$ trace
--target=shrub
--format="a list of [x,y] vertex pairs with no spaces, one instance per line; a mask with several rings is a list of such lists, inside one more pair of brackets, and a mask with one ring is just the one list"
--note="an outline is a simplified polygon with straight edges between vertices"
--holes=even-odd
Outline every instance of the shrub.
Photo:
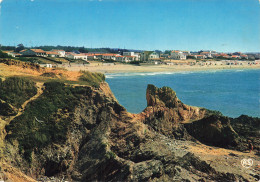
[[34,82],[25,78],[17,77],[10,77],[3,81],[0,78],[0,99],[1,99],[11,104],[16,107],[20,107],[24,102],[33,96],[37,93],[37,89]]
[[83,92],[87,96],[91,90],[89,87],[76,88],[65,86],[65,84],[61,82],[49,82],[44,84],[45,88],[44,93],[35,100],[29,103],[26,109],[23,114],[13,120],[6,128],[7,133],[11,133],[6,136],[6,139],[10,142],[14,140],[18,140],[20,151],[29,163],[31,160],[31,155],[32,151],[36,148],[40,149],[52,143],[63,143],[66,139],[67,134],[68,130],[71,125],[72,121],[70,114],[74,111],[75,107],[79,102]]

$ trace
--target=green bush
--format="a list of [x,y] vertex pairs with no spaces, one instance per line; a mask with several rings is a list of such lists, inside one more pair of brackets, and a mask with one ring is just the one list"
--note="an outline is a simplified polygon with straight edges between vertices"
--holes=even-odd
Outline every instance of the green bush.
[[24,102],[33,96],[37,93],[37,89],[34,82],[25,78],[17,77],[10,77],[3,81],[0,78],[0,99],[1,99],[11,104],[16,107],[20,107]]
[[5,138],[10,142],[17,140],[19,144],[20,151],[29,163],[31,160],[31,153],[35,148],[40,149],[52,143],[61,143],[65,142],[68,130],[71,125],[72,121],[70,115],[78,104],[83,95],[90,95],[91,89],[88,87],[70,87],[61,82],[49,82],[44,84],[45,88],[44,93],[35,100],[29,103],[26,109],[22,115],[14,119],[6,128],[7,133],[9,133]]

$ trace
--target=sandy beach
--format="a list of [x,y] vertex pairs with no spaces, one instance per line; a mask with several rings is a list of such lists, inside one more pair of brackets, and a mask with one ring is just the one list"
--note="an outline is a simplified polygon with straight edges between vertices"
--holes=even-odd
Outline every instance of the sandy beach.
[[95,62],[91,62],[89,65],[71,64],[71,66],[64,66],[64,68],[70,71],[81,71],[85,70],[93,72],[110,73],[119,73],[140,72],[169,72],[190,71],[199,71],[216,70],[237,69],[260,69],[260,64],[252,65],[202,65],[204,66],[198,65],[192,65],[194,66],[186,65],[146,65],[138,66],[134,65],[117,63],[118,64],[112,65],[102,65],[102,63]]

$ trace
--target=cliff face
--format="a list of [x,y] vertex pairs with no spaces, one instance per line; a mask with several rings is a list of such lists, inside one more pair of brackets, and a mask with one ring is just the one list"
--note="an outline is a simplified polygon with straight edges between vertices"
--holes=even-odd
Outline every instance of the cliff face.
[[[200,141],[212,145],[225,144],[221,147],[226,147],[235,140],[237,135],[230,125],[229,121],[215,113],[206,109],[184,105],[178,98],[175,92],[168,87],[158,88],[149,84],[147,91],[147,99],[148,107],[140,114],[131,114],[117,102],[110,89],[106,83],[101,83],[100,88],[94,88],[89,86],[69,85],[58,82],[48,82],[38,89],[38,96],[31,100],[20,115],[9,120],[10,124],[6,128],[2,158],[8,163],[19,169],[24,173],[36,179],[45,176],[49,177],[54,176],[59,179],[63,178],[74,181],[212,181],[222,181],[251,180],[250,174],[240,174],[240,168],[235,172],[224,172],[210,165],[206,160],[202,160],[192,149],[188,149],[188,146],[197,146],[193,141]],[[6,121],[11,118],[2,115],[1,119]],[[205,132],[216,131],[213,133],[201,135],[201,131]],[[228,144],[222,143],[227,139],[231,140]],[[206,127],[200,131],[201,126]]]

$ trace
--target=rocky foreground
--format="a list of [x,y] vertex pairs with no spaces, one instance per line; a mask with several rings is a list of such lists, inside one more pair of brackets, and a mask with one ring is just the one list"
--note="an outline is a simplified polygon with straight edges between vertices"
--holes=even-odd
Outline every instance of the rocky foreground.
[[[99,87],[71,84],[53,81],[43,82],[29,80],[25,78],[10,77],[0,80],[0,90],[1,152],[1,175],[3,180],[18,181],[164,181],[258,181],[260,169],[259,164],[259,139],[260,119],[244,116],[235,119],[226,117],[218,112],[186,105],[179,100],[173,90],[167,87],[159,88],[148,84],[147,91],[147,108],[140,114],[129,114],[124,107],[119,104],[113,95],[107,83],[101,82]],[[253,160],[252,166],[243,167],[240,160],[249,158]],[[249,154],[247,141],[249,138],[254,145],[255,150]]]

